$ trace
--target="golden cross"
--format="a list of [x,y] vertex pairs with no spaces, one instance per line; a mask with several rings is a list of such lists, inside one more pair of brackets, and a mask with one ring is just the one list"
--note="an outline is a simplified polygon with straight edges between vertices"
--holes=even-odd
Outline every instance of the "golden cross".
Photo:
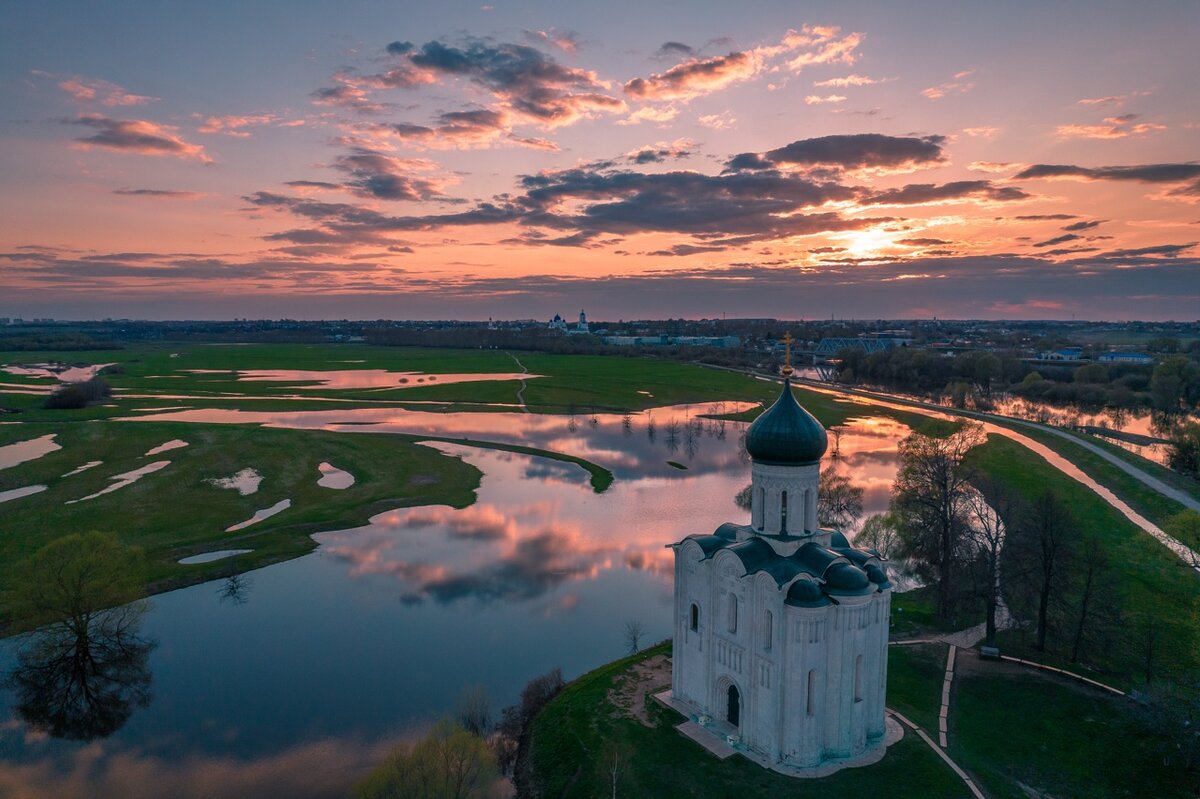
[[794,339],[790,336],[790,331],[784,333],[785,334],[782,340],[785,344],[785,363],[782,372],[785,376],[790,376],[793,371],[790,361],[790,346]]

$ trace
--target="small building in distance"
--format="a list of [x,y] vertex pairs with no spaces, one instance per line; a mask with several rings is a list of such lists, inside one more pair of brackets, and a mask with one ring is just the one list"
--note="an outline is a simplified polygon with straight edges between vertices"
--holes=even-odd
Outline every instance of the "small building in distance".
[[746,749],[776,769],[789,774],[872,757],[885,745],[885,706],[891,585],[879,553],[853,547],[840,531],[819,528],[817,514],[820,461],[828,446],[825,430],[795,399],[788,379],[778,399],[747,430],[746,448],[752,458],[751,517],[748,524],[725,523],[710,534],[690,535],[673,546],[675,561],[673,664],[670,704],[692,715],[701,726]]
[[1154,363],[1154,358],[1148,354],[1133,352],[1107,352],[1098,356],[1097,361],[1101,363],[1119,363],[1143,365],[1150,365]]
[[1047,361],[1076,361],[1081,360],[1083,352],[1082,348],[1078,347],[1066,347],[1060,349],[1040,352],[1038,356],[1038,360]]

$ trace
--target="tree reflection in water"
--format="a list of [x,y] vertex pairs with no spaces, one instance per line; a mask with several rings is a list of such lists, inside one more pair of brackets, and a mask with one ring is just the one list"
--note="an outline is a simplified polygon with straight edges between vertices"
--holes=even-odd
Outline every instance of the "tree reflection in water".
[[81,628],[66,622],[52,625],[35,634],[31,640],[18,654],[17,665],[7,677],[17,697],[16,713],[35,730],[59,738],[88,741],[109,736],[123,726],[136,707],[147,707],[151,698],[151,674],[147,666],[148,657],[156,643],[139,635],[146,603],[134,603],[92,615]]
[[248,601],[250,589],[252,585],[252,580],[244,575],[236,574],[227,578],[217,592],[219,599],[222,603],[228,601],[234,605],[239,606],[244,604]]

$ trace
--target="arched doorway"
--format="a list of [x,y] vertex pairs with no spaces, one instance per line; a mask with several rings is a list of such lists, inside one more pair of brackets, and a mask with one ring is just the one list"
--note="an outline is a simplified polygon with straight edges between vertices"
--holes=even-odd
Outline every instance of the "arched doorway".
[[735,685],[729,684],[727,691],[727,711],[726,720],[732,725],[736,727],[740,726],[740,695],[738,690]]

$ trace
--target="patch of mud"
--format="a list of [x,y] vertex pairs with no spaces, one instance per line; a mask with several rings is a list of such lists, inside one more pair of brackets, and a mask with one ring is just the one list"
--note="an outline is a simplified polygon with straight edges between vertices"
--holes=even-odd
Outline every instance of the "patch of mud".
[[620,676],[608,693],[608,700],[618,714],[637,719],[642,724],[647,727],[653,726],[647,711],[647,697],[671,685],[671,660],[665,655],[658,655],[634,665]]

